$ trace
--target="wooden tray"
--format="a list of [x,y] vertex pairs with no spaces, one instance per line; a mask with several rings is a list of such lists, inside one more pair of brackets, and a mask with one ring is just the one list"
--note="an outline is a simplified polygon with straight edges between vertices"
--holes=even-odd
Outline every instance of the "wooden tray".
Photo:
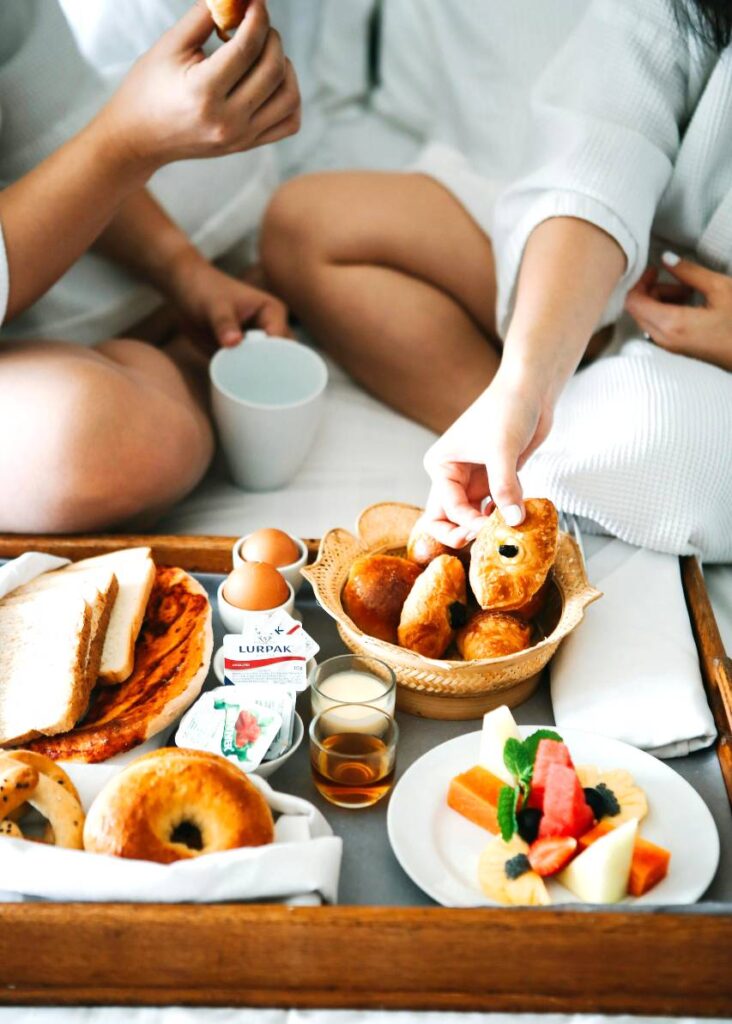
[[[0,905],[0,1005],[162,1005],[392,1008],[532,1012],[589,1012],[713,1016],[732,1016],[732,915],[698,911],[474,909],[359,907],[296,908],[266,905],[161,905],[24,903]],[[227,572],[233,538],[153,537],[44,538],[0,536],[0,558],[12,558],[32,548],[76,559],[135,544],[151,545],[158,564],[175,564],[194,572]],[[732,803],[732,675],[697,562],[682,558],[682,576],[706,685],[720,735],[717,750]]]

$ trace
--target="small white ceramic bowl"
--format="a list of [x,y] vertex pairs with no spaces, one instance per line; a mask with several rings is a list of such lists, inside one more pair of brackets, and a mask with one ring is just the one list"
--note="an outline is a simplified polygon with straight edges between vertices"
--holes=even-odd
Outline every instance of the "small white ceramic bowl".
[[[298,537],[288,534],[292,541],[297,545],[301,556],[294,562],[284,566],[276,568],[293,589],[296,595],[303,584],[303,577],[301,571],[308,562],[308,549],[304,542]],[[246,561],[241,555],[241,548],[251,535],[249,534],[238,539],[235,543],[232,550],[233,568],[241,567]]]
[[292,585],[287,583],[289,594],[287,601],[276,608],[260,611],[251,611],[238,608],[228,602],[224,596],[223,591],[226,581],[224,579],[217,590],[217,604],[219,613],[224,626],[228,633],[237,634],[242,632],[245,622],[250,622],[254,619],[267,620],[275,611],[284,610],[293,616],[295,596]]
[[264,761],[254,770],[254,774],[266,779],[279,769],[295,752],[301,744],[304,736],[304,727],[302,719],[296,711],[294,715],[293,732],[293,742],[289,749],[279,757],[269,761]]

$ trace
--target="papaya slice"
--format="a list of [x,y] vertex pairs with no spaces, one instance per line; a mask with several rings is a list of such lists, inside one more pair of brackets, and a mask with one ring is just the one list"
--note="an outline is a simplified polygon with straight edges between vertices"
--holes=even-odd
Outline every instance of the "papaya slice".
[[453,778],[448,789],[447,802],[450,807],[468,820],[495,835],[500,831],[497,819],[497,806],[499,794],[505,783],[482,766],[477,765],[467,771]]

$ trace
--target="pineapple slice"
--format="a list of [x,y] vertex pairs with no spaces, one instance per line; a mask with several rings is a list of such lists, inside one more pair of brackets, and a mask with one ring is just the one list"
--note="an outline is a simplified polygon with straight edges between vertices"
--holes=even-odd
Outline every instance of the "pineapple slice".
[[645,793],[635,782],[630,773],[622,769],[610,770],[601,770],[593,766],[580,766],[576,770],[582,786],[586,788],[596,788],[599,784],[603,784],[612,791],[620,807],[620,813],[604,820],[615,826],[633,819],[640,821],[648,814],[648,804]]
[[516,878],[509,878],[506,872],[506,863],[519,855],[528,855],[528,845],[516,834],[507,844],[499,837],[492,841],[484,850],[479,859],[478,872],[478,880],[482,891],[488,898],[505,905],[528,906],[549,906],[551,901],[543,880],[540,876],[530,869]]

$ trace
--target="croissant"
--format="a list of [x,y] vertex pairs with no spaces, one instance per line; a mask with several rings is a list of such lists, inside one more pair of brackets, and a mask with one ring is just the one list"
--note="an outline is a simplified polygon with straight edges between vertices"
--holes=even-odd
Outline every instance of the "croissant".
[[216,25],[219,36],[225,41],[230,38],[230,33],[235,31],[244,17],[250,0],[206,0],[208,8]]
[[473,545],[469,572],[471,586],[479,605],[484,609],[508,611],[521,608],[529,603],[543,585],[555,560],[558,540],[558,517],[554,505],[548,499],[530,499],[525,502],[526,514],[524,522],[518,527],[508,527],[499,510],[495,509]]
[[531,626],[514,615],[501,612],[480,611],[457,634],[456,641],[459,652],[465,660],[494,659],[515,653],[530,647],[531,635]]
[[352,565],[342,595],[343,608],[354,624],[366,634],[391,643],[397,643],[397,630],[404,603],[421,571],[420,567],[407,559],[386,555],[367,555],[356,559]]
[[404,605],[398,631],[399,644],[426,657],[441,658],[454,639],[457,628],[465,624],[467,616],[467,590],[465,570],[459,559],[448,555],[440,555],[430,563],[415,583]]

